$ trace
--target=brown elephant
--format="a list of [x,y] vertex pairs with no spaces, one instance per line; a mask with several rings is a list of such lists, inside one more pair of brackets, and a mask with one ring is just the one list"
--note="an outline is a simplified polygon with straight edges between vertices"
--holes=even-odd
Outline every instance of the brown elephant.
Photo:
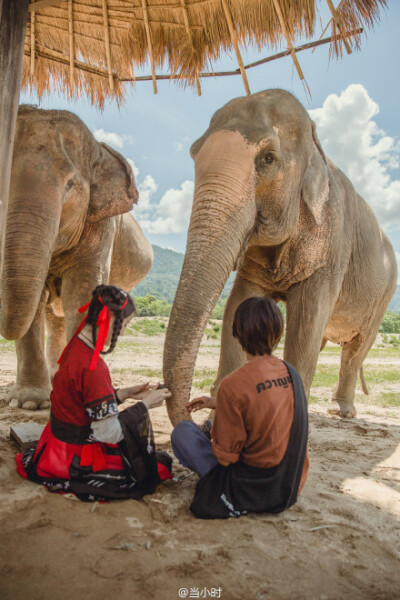
[[267,295],[286,304],[287,316],[284,358],[299,370],[308,394],[316,366],[319,352],[327,339],[339,344],[342,348],[339,380],[333,399],[338,403],[341,415],[350,417],[355,415],[354,398],[357,375],[377,333],[383,315],[396,286],[396,260],[391,244],[381,230],[371,209],[356,192],[347,177],[325,156],[317,138],[315,125],[302,105],[289,92],[273,89],[231,101],[215,113],[205,134],[192,145],[191,154],[195,162],[195,190],[185,258],[167,332],[164,354],[164,378],[173,395],[168,408],[172,423],[188,417],[184,404],[189,398],[194,364],[205,325],[231,271],[238,271],[224,314],[219,368],[213,394],[222,378],[245,362],[245,355],[232,335],[233,315],[238,305],[249,296]]
[[[131,167],[121,155],[106,145],[98,143],[83,122],[75,115],[67,111],[41,110],[28,106],[21,106],[18,114],[12,167],[10,193],[5,235],[4,260],[1,285],[0,332],[6,338],[15,340],[18,363],[16,385],[11,395],[12,403],[30,409],[47,406],[51,387],[50,378],[57,368],[57,360],[66,342],[72,335],[82,317],[76,310],[90,299],[92,290],[100,283],[110,282],[128,291],[146,275],[152,265],[153,251],[132,215],[128,213],[137,201],[138,195]],[[45,323],[48,331],[47,362],[45,356]]]

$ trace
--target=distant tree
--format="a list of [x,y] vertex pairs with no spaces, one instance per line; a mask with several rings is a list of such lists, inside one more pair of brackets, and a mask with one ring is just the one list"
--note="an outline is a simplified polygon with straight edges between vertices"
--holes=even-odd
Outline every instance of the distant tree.
[[379,329],[379,332],[384,333],[400,333],[400,313],[397,313],[388,311],[386,312]]
[[153,295],[149,295],[142,297],[135,297],[135,304],[137,312],[137,315],[141,317],[146,316],[169,316],[172,306],[171,304],[158,299]]

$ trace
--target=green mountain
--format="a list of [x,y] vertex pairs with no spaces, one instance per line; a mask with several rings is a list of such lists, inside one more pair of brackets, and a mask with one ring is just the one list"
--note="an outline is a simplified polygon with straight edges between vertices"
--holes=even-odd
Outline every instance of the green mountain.
[[[146,278],[139,283],[133,290],[133,296],[142,296],[151,295],[168,302],[172,302],[174,298],[179,280],[185,254],[176,252],[172,250],[162,248],[153,244],[154,260],[152,268]],[[221,300],[228,296],[233,284],[235,274],[232,273],[221,295]]]
[[[185,254],[176,252],[172,250],[153,245],[154,255],[154,262],[151,270],[144,280],[137,285],[133,292],[135,296],[143,296],[152,295],[157,298],[171,303],[174,298],[179,280]],[[396,291],[389,305],[388,310],[395,311],[400,311],[400,286],[397,286]],[[221,300],[225,300],[228,296],[232,287],[235,276],[233,272],[229,278],[225,287],[221,295]]]

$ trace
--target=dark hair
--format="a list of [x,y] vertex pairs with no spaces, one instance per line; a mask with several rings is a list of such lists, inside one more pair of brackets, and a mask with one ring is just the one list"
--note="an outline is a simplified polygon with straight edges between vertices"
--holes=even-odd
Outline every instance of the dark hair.
[[[110,346],[107,351],[101,353],[106,354],[112,352],[115,347],[118,337],[120,333],[123,321],[132,314],[136,314],[135,306],[132,298],[124,291],[116,286],[108,285],[98,285],[92,293],[92,299],[88,311],[86,323],[92,325],[93,346],[96,344],[97,334],[97,320],[103,306],[107,306],[111,313],[115,314],[115,318]],[[124,308],[121,308],[124,304],[128,300]]]
[[237,338],[243,349],[248,353],[255,356],[267,354],[271,354],[274,349],[277,345],[283,333],[284,323],[282,313],[273,300],[268,297],[251,297],[241,303],[236,310],[233,323],[233,336]]

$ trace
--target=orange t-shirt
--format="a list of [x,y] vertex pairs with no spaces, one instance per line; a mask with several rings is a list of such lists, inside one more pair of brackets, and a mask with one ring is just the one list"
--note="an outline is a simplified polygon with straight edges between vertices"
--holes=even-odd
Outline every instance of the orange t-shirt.
[[[289,441],[294,415],[294,395],[290,375],[283,361],[273,355],[263,355],[251,360],[222,380],[217,393],[216,409],[212,432],[212,448],[217,460],[230,464],[240,460],[249,465],[260,468],[268,468],[278,465],[284,457]],[[299,491],[303,486],[308,475],[309,459],[307,450]]]

